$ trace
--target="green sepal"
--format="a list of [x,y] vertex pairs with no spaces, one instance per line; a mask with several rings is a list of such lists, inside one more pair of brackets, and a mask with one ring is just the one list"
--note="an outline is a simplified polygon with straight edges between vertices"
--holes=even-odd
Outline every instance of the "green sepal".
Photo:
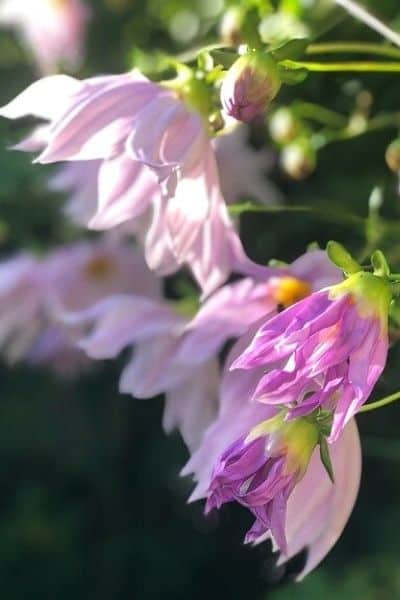
[[382,251],[376,250],[371,257],[371,264],[374,270],[374,275],[387,278],[390,274],[390,269],[387,261],[385,256]]
[[145,52],[138,47],[134,47],[131,52],[130,57],[130,64],[131,68],[136,68],[144,74],[148,76],[158,76],[166,71],[173,69],[174,62],[178,62],[174,58],[164,53],[156,51],[157,52]]
[[301,58],[310,42],[305,38],[296,38],[283,43],[276,47],[271,49],[270,53],[273,58],[277,61],[282,61],[288,59],[295,60]]
[[222,65],[225,69],[229,69],[237,59],[239,55],[235,51],[228,49],[216,49],[208,52],[214,61],[215,64]]
[[333,484],[335,483],[334,477],[334,473],[332,464],[330,456],[328,444],[325,437],[322,434],[319,439],[320,457],[323,465],[330,479]]
[[320,409],[318,409],[316,416],[316,420],[321,437],[323,436],[326,437],[330,434],[332,426],[333,418],[332,411]]
[[392,320],[397,327],[400,327],[400,299],[396,298],[395,298],[391,300],[389,311],[389,315]]
[[200,70],[205,72],[209,72],[213,70],[214,66],[214,60],[212,54],[208,51],[202,51],[197,57],[197,65]]
[[335,241],[329,241],[327,244],[326,251],[329,258],[336,266],[340,268],[346,273],[351,274],[356,273],[362,270],[362,267],[358,263],[344,247],[339,243]]
[[286,67],[284,63],[281,62],[277,64],[279,77],[282,83],[289,85],[296,85],[302,83],[307,77],[309,73],[306,69],[300,67],[296,68],[290,68]]
[[268,265],[269,267],[278,268],[283,268],[288,267],[288,263],[284,261],[277,259],[276,259],[273,258],[268,261]]

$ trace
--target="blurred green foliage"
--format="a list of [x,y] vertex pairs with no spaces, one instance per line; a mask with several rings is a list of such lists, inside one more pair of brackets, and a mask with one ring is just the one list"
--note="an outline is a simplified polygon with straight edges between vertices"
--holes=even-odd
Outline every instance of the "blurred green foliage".
[[[30,600],[83,598],[156,600],[160,599],[285,600],[296,594],[298,599],[385,600],[400,598],[400,574],[398,563],[400,524],[400,445],[397,406],[358,417],[364,442],[364,472],[359,500],[346,532],[322,566],[294,589],[289,573],[275,573],[268,544],[253,551],[240,545],[249,516],[234,506],[204,520],[201,505],[185,505],[191,482],[179,479],[179,472],[187,454],[178,436],[164,437],[160,425],[162,400],[138,401],[117,394],[119,365],[102,365],[78,381],[60,382],[43,372],[1,365],[0,431],[0,593],[6,600]],[[283,191],[288,204],[316,207],[321,213],[245,213],[242,217],[243,236],[249,255],[263,263],[273,257],[292,261],[312,241],[324,246],[329,239],[337,239],[357,255],[365,247],[369,196],[373,187],[380,184],[384,193],[383,215],[392,225],[400,219],[400,203],[396,179],[383,162],[386,145],[397,135],[395,127],[325,146],[319,153],[316,173],[304,182],[292,182],[276,167],[270,175]],[[178,52],[188,45],[215,41],[223,2],[199,0],[93,0],[87,59],[82,74],[119,72],[132,65],[133,50]],[[1,122],[0,127],[0,247],[3,254],[27,247],[40,251],[80,235],[60,214],[61,198],[47,192],[45,182],[51,168],[30,165],[30,157],[5,149],[21,135],[21,128]],[[300,86],[284,89],[279,101],[287,105],[299,98],[348,115],[353,109],[361,90],[367,90],[372,100],[372,114],[399,109],[400,85],[399,75],[370,75],[363,77],[336,75],[312,75]],[[376,41],[378,37],[323,0],[317,3],[282,2],[285,7],[304,17],[316,35],[326,29],[324,40],[357,39]],[[0,32],[0,102],[6,101],[36,77],[30,58],[24,54],[12,32]],[[388,368],[375,394],[377,398],[399,388],[400,348],[393,348]],[[394,269],[400,269],[400,235],[383,227],[379,242],[385,247]],[[399,0],[381,0],[378,12],[388,21],[400,23]],[[330,216],[351,213],[365,218],[365,226],[357,229]],[[256,147],[269,142],[266,129],[254,131],[250,140]],[[179,293],[183,279],[177,278],[168,284],[174,294]],[[257,2],[245,0],[241,3],[256,6]]]

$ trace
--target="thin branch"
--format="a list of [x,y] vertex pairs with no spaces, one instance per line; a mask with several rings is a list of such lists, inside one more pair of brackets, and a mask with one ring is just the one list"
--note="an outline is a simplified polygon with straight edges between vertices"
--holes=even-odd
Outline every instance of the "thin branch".
[[334,1],[354,17],[362,22],[395,44],[400,47],[400,35],[376,17],[372,15],[362,6],[353,0],[336,0]]

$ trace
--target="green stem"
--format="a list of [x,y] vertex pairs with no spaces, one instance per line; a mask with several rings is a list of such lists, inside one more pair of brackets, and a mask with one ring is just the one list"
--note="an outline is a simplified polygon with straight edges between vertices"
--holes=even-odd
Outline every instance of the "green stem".
[[369,412],[380,408],[388,405],[400,399],[400,391],[399,391],[391,395],[385,397],[380,400],[365,405],[357,412],[362,413]]
[[279,64],[288,69],[304,69],[313,72],[380,72],[384,73],[389,72],[400,72],[400,62],[393,62],[355,61],[330,63],[310,62],[288,60],[284,60]]
[[319,123],[336,128],[344,128],[348,122],[348,118],[334,111],[325,108],[317,104],[309,102],[295,102],[293,105],[293,109],[297,115],[306,119],[313,120]]
[[365,123],[365,127],[359,127],[353,128],[352,125],[351,118],[348,126],[341,129],[326,129],[319,132],[320,139],[318,149],[325,146],[330,143],[334,142],[343,141],[359,137],[368,133],[391,127],[396,128],[400,127],[400,112],[396,112],[394,113],[380,115],[371,119]]
[[306,50],[306,54],[312,55],[319,54],[353,53],[360,54],[373,54],[387,57],[400,59],[400,49],[390,46],[376,43],[360,42],[329,42],[325,43],[317,43],[309,45]]
[[329,211],[304,205],[280,206],[270,206],[259,204],[255,204],[250,201],[231,205],[228,210],[232,216],[238,216],[245,212],[253,212],[274,214],[285,213],[307,213],[322,220],[343,225],[349,225],[361,231],[365,228],[365,219],[356,215],[345,213],[340,213],[336,211]]

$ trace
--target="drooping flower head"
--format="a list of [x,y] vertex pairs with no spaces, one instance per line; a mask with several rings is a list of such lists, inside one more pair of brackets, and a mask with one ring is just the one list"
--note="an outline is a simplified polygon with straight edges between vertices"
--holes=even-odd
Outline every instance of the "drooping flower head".
[[281,413],[275,417],[262,422],[250,430],[247,435],[236,440],[221,456],[214,470],[208,493],[206,512],[227,502],[236,501],[250,509],[257,519],[246,537],[246,542],[253,542],[270,531],[281,551],[286,552],[285,524],[286,506],[289,497],[295,486],[305,473],[312,454],[318,442],[319,436],[318,429],[314,423],[306,418],[302,418],[286,423]]
[[[246,539],[257,545],[271,537],[275,549],[280,551],[278,564],[282,564],[303,550],[307,551],[305,564],[297,578],[302,578],[322,560],[339,538],[347,522],[357,497],[361,471],[361,452],[357,428],[353,418],[337,440],[328,446],[334,478],[332,482],[321,460],[320,450],[315,441],[315,422],[303,418],[290,422],[283,421],[275,406],[251,401],[252,395],[262,372],[262,366],[253,371],[230,370],[229,366],[245,347],[252,335],[251,331],[238,341],[232,349],[222,376],[219,414],[204,435],[202,441],[182,471],[182,475],[192,474],[197,484],[189,501],[206,499],[208,508],[220,506],[223,502],[236,501],[247,507],[255,516],[256,520]],[[314,447],[311,458],[308,453]]]
[[276,64],[272,58],[265,53],[259,52],[250,52],[236,60],[230,68],[222,83],[221,92],[221,104],[228,115],[240,121],[248,122],[263,115],[272,99],[277,95],[281,85]]
[[80,81],[64,76],[44,78],[31,86],[0,111],[1,116],[13,119],[30,114],[49,121],[44,149],[36,161],[42,163],[65,161],[98,161],[97,211],[88,225],[96,229],[107,229],[130,219],[145,218],[143,237],[148,265],[163,275],[171,273],[187,264],[205,293],[209,293],[224,281],[232,270],[245,271],[251,267],[251,262],[245,255],[238,235],[228,214],[220,186],[218,168],[207,121],[201,111],[205,105],[203,83],[192,77],[178,85],[153,83],[136,70],[122,75],[97,77]]
[[261,326],[246,349],[235,361],[231,368],[253,370],[262,367],[263,371],[252,398],[260,402],[275,405],[286,405],[289,409],[289,418],[307,415],[319,407],[332,411],[333,417],[331,440],[335,440],[345,425],[368,398],[385,365],[388,347],[388,316],[391,293],[388,283],[383,279],[370,273],[357,272],[341,283],[313,294],[288,308]]
[[80,65],[83,55],[86,24],[89,17],[89,10],[82,0],[35,0],[33,4],[31,0],[2,0],[0,7],[0,24],[10,25],[16,28],[21,33],[23,41],[29,50],[35,56],[40,69],[44,74],[53,73],[61,63],[66,63],[68,67],[74,69]]

